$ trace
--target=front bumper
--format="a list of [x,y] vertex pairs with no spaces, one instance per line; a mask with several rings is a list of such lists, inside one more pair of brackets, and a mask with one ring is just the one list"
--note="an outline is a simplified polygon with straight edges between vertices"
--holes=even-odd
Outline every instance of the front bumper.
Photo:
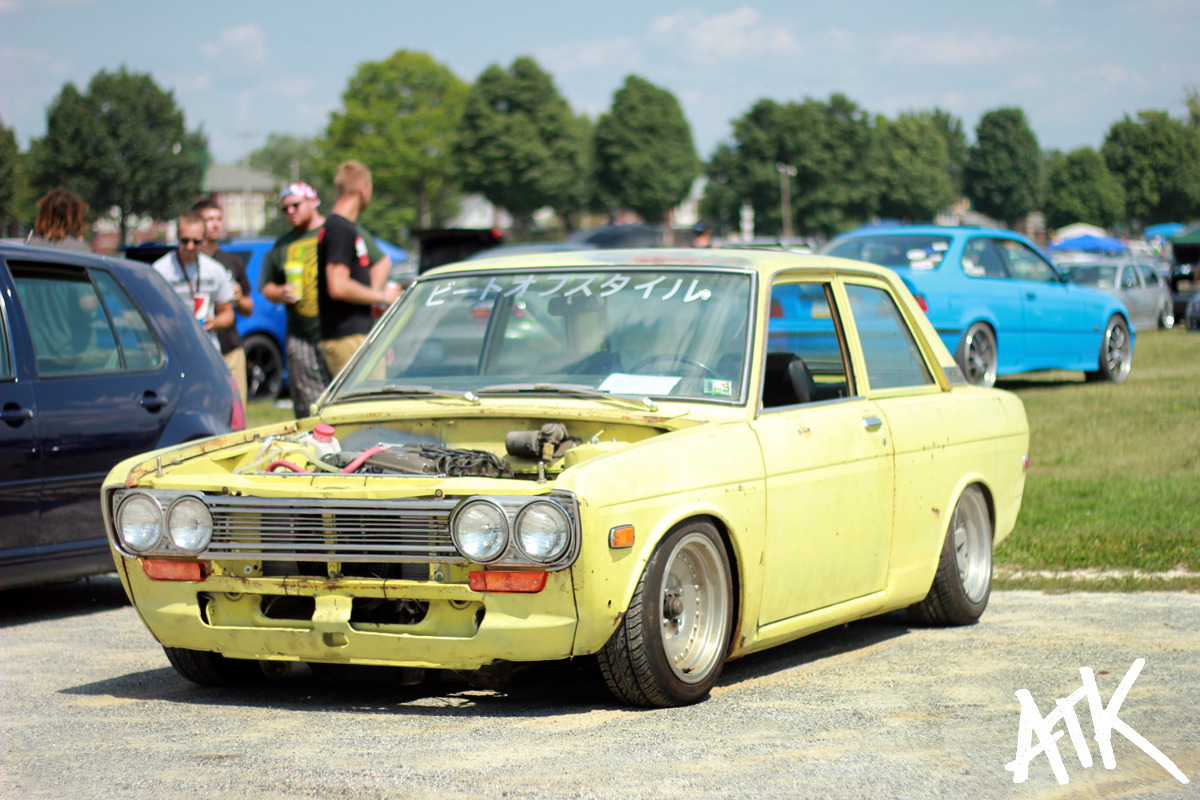
[[[140,559],[121,558],[124,578],[134,604],[148,628],[164,646],[217,652],[230,658],[471,670],[499,661],[538,661],[563,659],[571,656],[577,622],[570,570],[549,573],[542,592],[507,594],[474,592],[454,569],[439,570],[442,580],[386,580],[355,578],[284,578],[214,574],[202,581],[158,581],[145,576]],[[422,609],[405,620],[381,620],[367,609],[402,604]]]

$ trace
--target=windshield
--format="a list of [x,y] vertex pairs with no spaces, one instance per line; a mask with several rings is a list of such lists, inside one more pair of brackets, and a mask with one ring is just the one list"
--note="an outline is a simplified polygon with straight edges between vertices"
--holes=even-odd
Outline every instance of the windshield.
[[366,352],[343,381],[332,400],[388,394],[457,393],[469,400],[482,393],[559,392],[580,396],[666,397],[732,402],[741,400],[752,308],[752,275],[742,272],[661,268],[548,271],[485,271],[432,278],[414,284]]
[[891,268],[900,267],[928,270],[937,268],[950,245],[950,236],[915,234],[881,234],[868,236],[857,236],[835,244],[827,251],[827,255],[864,261]]
[[1069,265],[1063,268],[1067,273],[1071,281],[1078,284],[1101,288],[1112,288],[1116,286],[1117,266],[1089,265]]

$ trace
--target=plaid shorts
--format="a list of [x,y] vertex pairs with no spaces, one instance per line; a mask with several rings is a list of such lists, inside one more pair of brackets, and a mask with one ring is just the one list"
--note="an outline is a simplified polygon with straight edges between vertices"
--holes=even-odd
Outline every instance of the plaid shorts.
[[299,419],[310,415],[312,405],[332,379],[324,357],[317,344],[294,336],[287,336],[286,343],[289,389],[293,404],[295,416]]

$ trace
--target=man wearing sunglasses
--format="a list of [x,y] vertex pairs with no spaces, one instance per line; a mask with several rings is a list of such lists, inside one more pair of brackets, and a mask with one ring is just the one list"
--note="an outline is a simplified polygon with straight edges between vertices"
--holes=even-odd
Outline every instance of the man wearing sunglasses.
[[234,291],[228,271],[218,262],[200,251],[206,237],[206,222],[198,212],[190,211],[180,216],[177,222],[179,245],[177,249],[163,256],[151,266],[165,278],[207,333],[214,347],[220,352],[220,346],[216,333],[235,325],[235,313],[233,307]]

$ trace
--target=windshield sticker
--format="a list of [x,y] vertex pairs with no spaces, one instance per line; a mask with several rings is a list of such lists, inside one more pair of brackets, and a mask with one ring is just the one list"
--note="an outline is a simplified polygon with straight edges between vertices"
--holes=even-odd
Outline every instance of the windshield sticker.
[[619,373],[612,373],[598,386],[599,390],[621,395],[668,395],[681,380],[681,376],[661,376]]
[[683,277],[671,278],[661,275],[642,283],[632,284],[633,276],[618,274],[607,277],[594,275],[558,275],[548,276],[524,275],[498,280],[491,276],[483,286],[448,281],[432,285],[425,306],[440,306],[456,300],[485,301],[497,296],[522,298],[529,293],[542,297],[597,296],[603,298],[626,291],[639,294],[643,300],[679,300],[685,303],[710,300],[713,294],[711,289],[700,285],[701,278],[693,278],[689,281]]
[[725,379],[704,379],[703,394],[708,396],[727,397],[725,398],[733,397],[733,381]]

